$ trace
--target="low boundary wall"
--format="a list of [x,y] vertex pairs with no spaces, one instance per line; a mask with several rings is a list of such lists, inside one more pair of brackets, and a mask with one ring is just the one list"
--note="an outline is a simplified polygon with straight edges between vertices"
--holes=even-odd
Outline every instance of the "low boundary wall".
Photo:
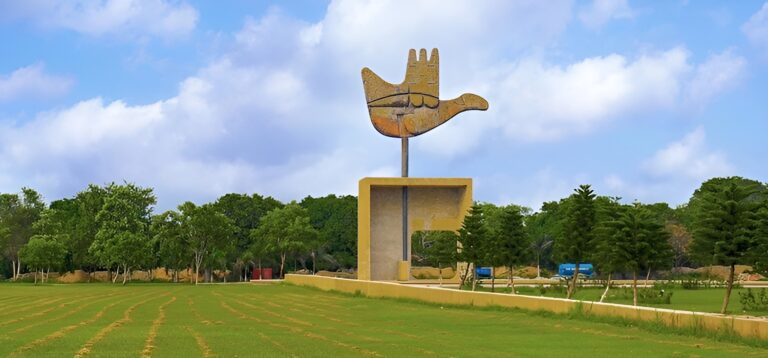
[[684,311],[646,307],[636,307],[616,304],[543,297],[482,292],[475,292],[433,287],[422,287],[389,282],[370,281],[303,275],[290,275],[286,275],[285,281],[297,285],[314,287],[327,291],[337,291],[349,293],[359,293],[368,297],[385,297],[410,299],[428,302],[455,305],[494,306],[558,313],[568,313],[580,306],[584,313],[600,316],[615,317],[636,320],[658,322],[671,327],[700,329],[727,334],[731,333],[746,338],[768,339],[768,320],[744,316],[733,316],[699,312]]

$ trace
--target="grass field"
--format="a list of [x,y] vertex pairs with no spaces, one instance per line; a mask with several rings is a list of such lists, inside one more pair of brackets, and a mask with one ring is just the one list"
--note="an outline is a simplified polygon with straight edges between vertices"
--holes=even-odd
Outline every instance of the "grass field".
[[[724,288],[683,289],[679,287],[665,289],[672,292],[671,304],[639,304],[645,306],[682,310],[719,313],[725,292]],[[748,311],[744,309],[739,301],[739,293],[747,290],[742,288],[734,288],[731,297],[728,311],[732,314],[743,314],[757,316],[768,316],[768,312],[762,311]],[[627,289],[627,294],[631,294],[631,288],[610,288],[605,302],[632,305],[632,296],[626,296],[623,291]],[[578,288],[574,298],[579,300],[592,301],[599,301],[605,288]],[[535,287],[523,287],[517,286],[516,291],[521,294],[542,296],[541,292]],[[564,290],[560,292],[548,291],[543,296],[564,298],[566,295]],[[497,292],[508,293],[509,289],[504,286],[497,288]],[[487,288],[482,289],[486,291],[491,291]]]
[[574,356],[723,357],[768,356],[767,349],[730,342],[717,342],[707,338],[673,334],[615,324],[507,310],[448,307],[385,299],[373,299],[325,292],[288,285],[256,285],[242,284],[193,286],[164,284],[136,284],[123,287],[104,284],[83,284],[36,286],[21,284],[0,284],[0,356],[108,356],[208,357],[281,356],[528,356],[561,357]]

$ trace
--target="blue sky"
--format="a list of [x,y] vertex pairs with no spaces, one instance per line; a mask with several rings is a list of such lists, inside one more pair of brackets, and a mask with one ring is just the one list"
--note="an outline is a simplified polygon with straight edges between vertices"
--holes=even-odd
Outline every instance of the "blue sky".
[[621,196],[626,201],[684,203],[703,180],[715,176],[738,175],[768,182],[766,135],[768,131],[768,3],[761,1],[720,2],[716,1],[407,1],[372,1],[242,1],[206,2],[151,0],[66,1],[37,0],[21,2],[0,0],[0,192],[16,192],[23,186],[34,187],[50,200],[71,196],[89,184],[125,180],[156,188],[160,209],[171,208],[186,200],[206,203],[227,192],[257,192],[286,200],[329,194],[355,194],[361,176],[399,176],[399,141],[379,135],[369,123],[359,72],[366,65],[391,83],[403,80],[408,48],[440,48],[442,97],[448,99],[470,91],[490,101],[488,112],[467,112],[411,142],[411,175],[422,177],[473,177],[476,200],[533,206],[568,195],[577,184],[591,183],[601,195]]

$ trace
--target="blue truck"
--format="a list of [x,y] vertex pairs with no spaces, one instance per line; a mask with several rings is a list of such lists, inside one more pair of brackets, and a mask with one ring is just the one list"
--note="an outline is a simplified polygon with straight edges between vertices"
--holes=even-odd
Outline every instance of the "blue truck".
[[[576,265],[572,263],[565,263],[559,265],[558,271],[558,275],[564,278],[572,278],[574,274]],[[594,274],[593,264],[588,263],[579,263],[579,278],[591,278]]]

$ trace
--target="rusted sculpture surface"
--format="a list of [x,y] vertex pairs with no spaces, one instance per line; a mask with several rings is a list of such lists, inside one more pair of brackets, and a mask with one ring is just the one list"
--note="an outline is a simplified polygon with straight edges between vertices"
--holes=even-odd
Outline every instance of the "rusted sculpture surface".
[[377,131],[386,136],[398,138],[407,138],[417,136],[435,128],[444,123],[459,113],[469,110],[488,110],[488,102],[478,95],[467,93],[455,99],[443,101],[439,99],[439,57],[437,48],[432,50],[431,56],[428,60],[426,49],[421,49],[418,60],[415,49],[409,51],[407,68],[404,82],[398,85],[394,85],[385,81],[368,68],[362,69],[362,76],[370,118]]

